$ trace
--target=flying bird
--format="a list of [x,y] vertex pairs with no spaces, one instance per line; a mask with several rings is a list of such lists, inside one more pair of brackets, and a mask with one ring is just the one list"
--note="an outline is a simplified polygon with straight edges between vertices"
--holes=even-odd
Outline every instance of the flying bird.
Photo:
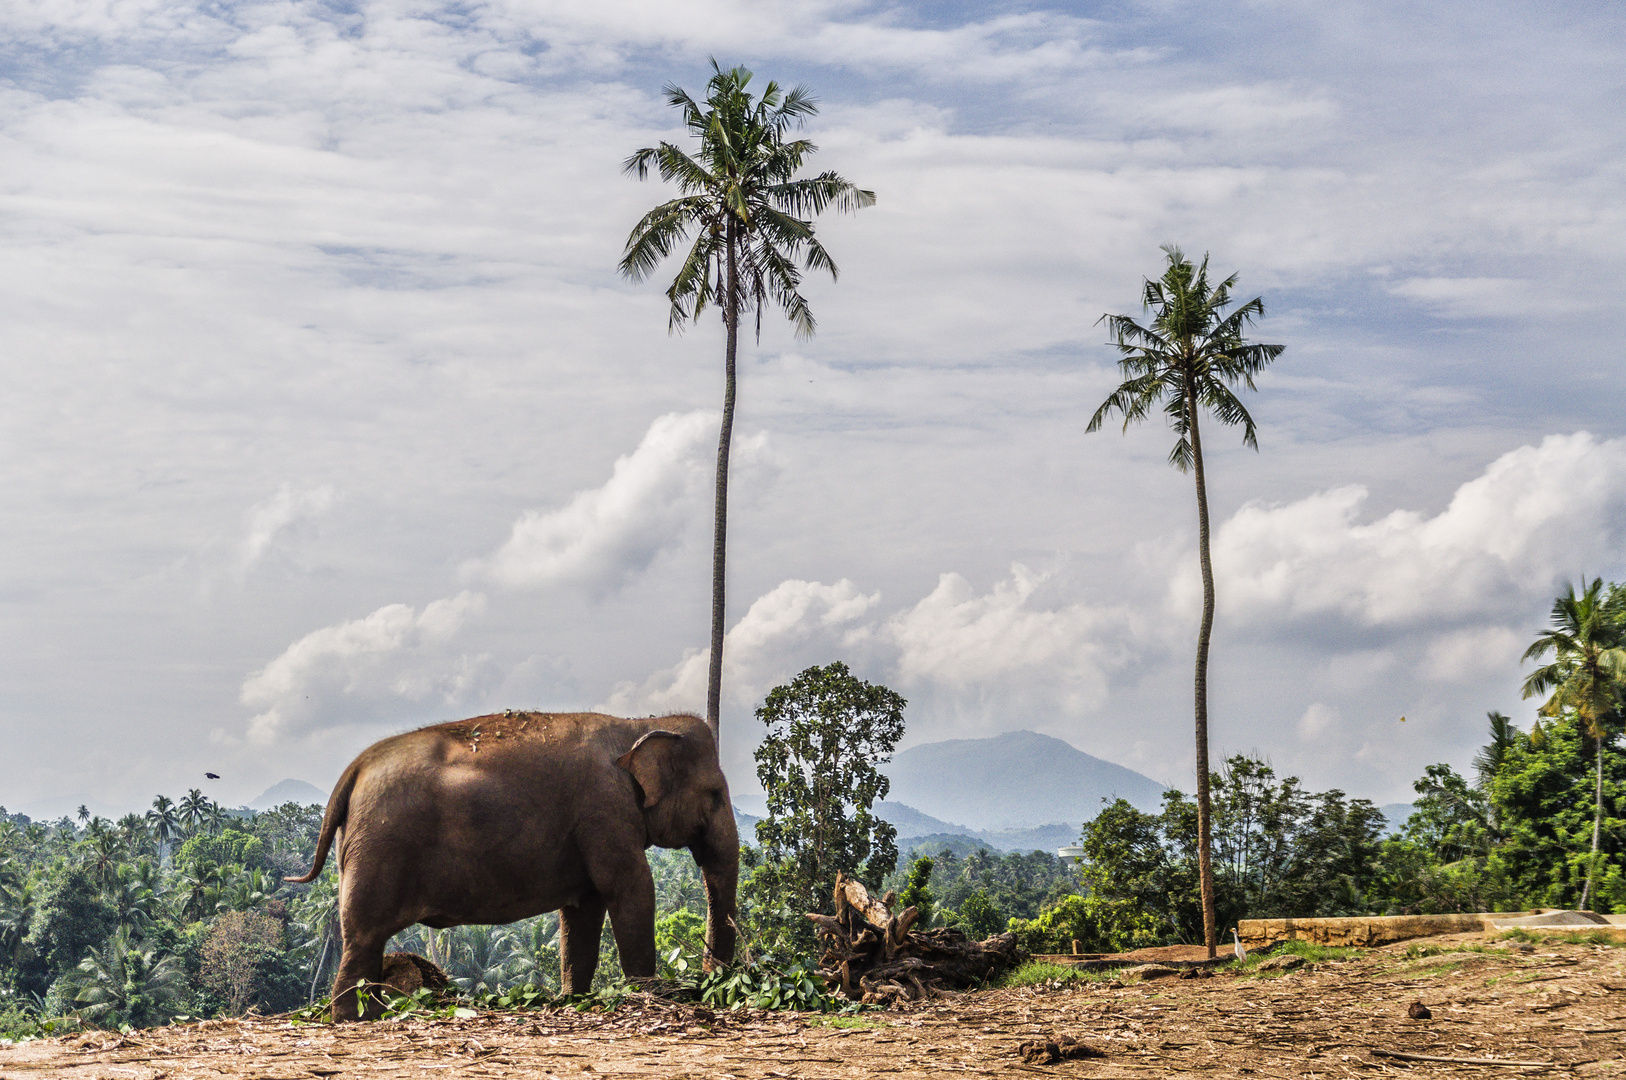
[[219,779],[221,777],[219,775],[212,772],[206,772],[205,774],[206,778],[213,780]]

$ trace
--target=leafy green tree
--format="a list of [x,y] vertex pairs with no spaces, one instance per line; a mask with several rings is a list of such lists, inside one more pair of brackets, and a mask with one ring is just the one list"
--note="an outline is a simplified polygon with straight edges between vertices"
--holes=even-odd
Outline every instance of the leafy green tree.
[[990,898],[986,890],[978,887],[962,904],[959,911],[960,923],[968,937],[974,940],[984,940],[1004,930],[1009,918]]
[[1589,738],[1594,740],[1596,752],[1596,782],[1593,800],[1595,809],[1587,876],[1580,900],[1580,908],[1588,911],[1600,849],[1604,812],[1604,744],[1619,728],[1623,685],[1626,681],[1626,595],[1617,587],[1604,594],[1602,579],[1596,578],[1577,595],[1573,584],[1566,586],[1566,594],[1556,599],[1551,615],[1551,628],[1541,633],[1523,655],[1525,661],[1538,660],[1551,652],[1555,659],[1531,673],[1524,682],[1523,695],[1526,699],[1549,693],[1537,713],[1550,718],[1572,712]]
[[27,954],[19,971],[21,990],[42,995],[57,977],[73,970],[91,949],[101,946],[113,933],[117,920],[116,912],[102,897],[86,868],[66,865],[48,875],[39,889],[24,946]]
[[120,929],[107,942],[104,948],[91,951],[79,965],[71,986],[87,1020],[105,1027],[148,1027],[169,1021],[186,991],[185,971],[175,957],[159,954],[154,944],[139,944],[128,929]]
[[1414,810],[1403,830],[1404,837],[1423,846],[1434,862],[1453,863],[1465,858],[1490,855],[1495,838],[1490,822],[1490,805],[1487,793],[1471,785],[1447,764],[1427,766],[1424,776],[1413,784],[1417,797],[1413,802]]
[[1216,913],[1211,851],[1207,692],[1208,653],[1215,608],[1209,517],[1199,418],[1204,409],[1224,425],[1242,424],[1244,443],[1257,450],[1255,423],[1232,388],[1255,389],[1254,378],[1283,351],[1284,346],[1246,342],[1243,332],[1265,311],[1259,296],[1230,310],[1235,274],[1214,285],[1209,282],[1207,255],[1197,268],[1175,247],[1165,247],[1168,266],[1161,280],[1144,280],[1143,309],[1155,315],[1147,327],[1128,315],[1103,315],[1118,348],[1124,381],[1093,414],[1086,431],[1095,432],[1110,414],[1121,414],[1124,427],[1145,418],[1154,406],[1160,406],[1178,438],[1168,460],[1180,471],[1194,471],[1198,509],[1199,559],[1203,588],[1203,609],[1198,639],[1194,681],[1198,866],[1201,886],[1204,939],[1211,957],[1217,954]]
[[771,304],[783,310],[801,338],[811,336],[816,326],[807,301],[800,292],[802,269],[827,271],[834,281],[838,268],[814,234],[812,219],[827,209],[850,211],[874,204],[875,197],[831,171],[798,180],[795,175],[816,148],[811,142],[787,136],[817,112],[816,100],[805,86],[783,93],[776,82],[768,82],[759,99],[748,89],[754,74],[742,66],[724,70],[715,61],[703,103],[675,85],[665,87],[667,102],[679,111],[695,145],[693,155],[668,142],[638,150],[625,161],[624,170],[642,180],[655,168],[662,180],[678,184],[681,195],[650,210],[631,231],[619,271],[636,282],[648,278],[668,255],[695,237],[667,293],[670,302],[669,327],[674,331],[701,317],[708,305],[719,305],[726,333],[724,405],[717,464],[714,521],[712,617],[706,718],[718,731],[724,630],[728,467],[735,404],[738,331],[742,314],[755,311],[759,339],[763,310]]
[[756,826],[762,861],[751,879],[759,915],[771,937],[804,949],[812,943],[805,912],[829,910],[837,871],[856,875],[874,888],[896,865],[895,827],[874,815],[872,806],[890,790],[890,782],[880,771],[904,733],[906,700],[888,688],[856,679],[842,662],[805,669],[788,684],[773,688],[756,714],[768,730],[754,756],[767,804],[767,817]]
[[[1080,843],[1084,850],[1079,877],[1089,895],[1120,908],[1142,912],[1148,921],[1147,939],[1135,943],[1144,945],[1173,939],[1188,940],[1202,931],[1202,911],[1194,867],[1166,844],[1165,835],[1172,831],[1178,836],[1186,831],[1191,806],[1179,792],[1165,792],[1165,809],[1162,815],[1145,814],[1121,798],[1109,804],[1082,829]],[[1114,944],[1128,944],[1114,934]]]
[[[1626,903],[1619,881],[1626,828],[1626,757],[1605,741],[1601,801],[1598,796],[1596,744],[1574,715],[1563,715],[1535,725],[1506,749],[1505,759],[1492,785],[1491,799],[1502,839],[1493,856],[1510,878],[1515,907],[1578,907],[1582,896],[1608,899],[1604,907],[1620,910]],[[1595,855],[1588,848],[1587,837],[1596,825],[1596,808],[1600,801],[1604,811],[1599,849]],[[1593,892],[1585,890],[1588,877],[1593,878]]]
[[227,829],[215,834],[196,834],[184,842],[176,856],[176,862],[185,868],[207,862],[222,866],[233,864],[249,868],[262,868],[264,864],[264,844],[258,837],[235,829]]
[[930,856],[921,856],[912,863],[905,886],[898,896],[899,909],[915,907],[917,911],[917,925],[923,928],[931,925],[935,910],[935,901],[930,885],[934,864]]
[[1036,954],[1071,953],[1075,942],[1082,953],[1101,953],[1123,951],[1154,944],[1160,939],[1160,921],[1157,916],[1122,898],[1112,899],[1093,893],[1087,896],[1074,894],[1061,897],[1049,905],[1034,919],[1011,919],[1009,928],[1028,952]]

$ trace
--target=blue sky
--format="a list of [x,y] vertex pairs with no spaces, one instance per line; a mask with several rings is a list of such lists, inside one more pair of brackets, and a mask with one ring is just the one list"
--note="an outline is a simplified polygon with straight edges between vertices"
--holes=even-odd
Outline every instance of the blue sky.
[[0,672],[8,746],[0,796],[13,809],[53,798],[131,806],[222,772],[215,796],[241,802],[288,775],[326,785],[361,746],[390,731],[496,707],[696,709],[707,627],[709,470],[720,385],[721,332],[711,322],[668,337],[659,281],[636,286],[614,273],[627,230],[663,189],[619,174],[627,153],[677,133],[661,85],[703,88],[709,55],[818,92],[815,160],[878,192],[876,208],[820,224],[843,275],[809,285],[821,331],[805,343],[771,320],[741,373],[724,742],[746,805],[754,706],[797,669],[838,658],[909,697],[911,742],[1032,727],[1163,780],[1188,786],[1196,531],[1190,481],[1166,467],[1167,431],[1082,433],[1117,374],[1096,318],[1133,307],[1166,242],[1204,253],[1267,306],[1257,337],[1288,347],[1253,399],[1262,453],[1210,435],[1220,608],[1212,676],[1215,750],[1259,752],[1310,782],[1390,802],[1432,761],[1468,763],[1492,707],[1529,722],[1518,659],[1566,579],[1625,576],[1626,450],[1621,424],[1624,18],[1614,5],[1239,5],[1030,5],[407,3],[196,3],[173,0],[25,0],[0,11],[0,492]]

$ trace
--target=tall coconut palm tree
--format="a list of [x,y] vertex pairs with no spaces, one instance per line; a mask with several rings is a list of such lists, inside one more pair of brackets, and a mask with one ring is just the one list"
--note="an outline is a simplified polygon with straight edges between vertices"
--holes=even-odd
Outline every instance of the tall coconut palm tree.
[[1525,661],[1538,660],[1552,652],[1554,660],[1530,673],[1523,686],[1524,699],[1551,694],[1538,709],[1540,716],[1555,717],[1567,713],[1574,715],[1585,734],[1596,741],[1595,817],[1587,876],[1580,902],[1580,910],[1588,910],[1598,858],[1603,812],[1603,751],[1605,741],[1619,728],[1626,680],[1626,607],[1618,590],[1604,595],[1602,579],[1596,578],[1577,595],[1573,583],[1566,586],[1566,594],[1557,598],[1550,616],[1551,628],[1542,632],[1522,656]]
[[643,180],[653,167],[664,181],[676,182],[682,195],[650,210],[631,231],[620,266],[621,274],[640,282],[692,234],[694,239],[669,289],[669,330],[700,319],[708,305],[718,305],[725,328],[725,385],[715,484],[712,610],[706,717],[715,735],[719,730],[721,673],[724,639],[727,500],[729,459],[735,404],[738,331],[742,313],[755,312],[758,339],[765,307],[779,306],[803,339],[814,334],[815,320],[800,290],[802,269],[827,271],[834,281],[838,268],[815,236],[811,219],[829,208],[850,212],[874,204],[874,193],[857,187],[832,171],[797,180],[794,175],[817,148],[809,141],[786,136],[818,111],[809,88],[799,86],[785,93],[771,80],[757,99],[748,88],[754,74],[742,66],[722,70],[715,60],[704,103],[673,84],[665,88],[666,101],[679,111],[695,144],[693,156],[671,142],[641,149],[625,160],[624,171]]
[[1122,415],[1124,430],[1160,406],[1177,439],[1168,461],[1179,470],[1194,472],[1198,512],[1199,561],[1203,588],[1203,609],[1198,637],[1194,684],[1199,877],[1204,917],[1204,939],[1211,959],[1218,952],[1212,861],[1207,694],[1208,653],[1215,608],[1214,582],[1210,557],[1210,525],[1199,418],[1205,411],[1223,425],[1242,424],[1244,444],[1257,450],[1255,423],[1233,389],[1255,390],[1254,377],[1282,353],[1284,346],[1246,342],[1243,332],[1265,312],[1261,297],[1232,308],[1235,274],[1216,284],[1209,281],[1207,255],[1197,267],[1175,246],[1164,246],[1168,266],[1161,279],[1143,281],[1143,310],[1154,315],[1147,326],[1128,315],[1103,315],[1121,355],[1119,366],[1125,380],[1092,415],[1086,431],[1097,431],[1110,414]]
[[34,915],[37,900],[34,879],[24,878],[13,883],[0,885],[0,949],[6,957],[8,966],[14,969],[18,967],[24,950],[23,943],[29,932]]
[[304,897],[295,903],[295,918],[307,937],[304,946],[313,954],[309,1000],[313,1002],[330,954],[337,956],[341,942],[339,915],[338,875],[330,868],[313,883]]
[[474,925],[455,928],[451,964],[444,969],[453,982],[467,995],[500,991],[508,983],[513,956],[509,936],[489,925]]
[[209,800],[200,789],[189,789],[187,796],[182,799],[178,809],[178,815],[189,836],[196,831],[200,823],[208,817]]
[[510,925],[505,930],[505,944],[509,952],[511,976],[515,981],[541,987],[553,987],[557,985],[559,967],[557,914],[551,913]]
[[134,864],[126,863],[119,866],[113,880],[104,888],[103,898],[112,908],[116,917],[116,927],[127,930],[135,936],[145,936],[156,917],[161,905],[161,897],[156,886],[159,881],[151,871],[151,861],[142,860]]
[[176,835],[180,826],[180,821],[173,802],[165,796],[159,795],[153,801],[152,808],[147,813],[147,818],[159,843],[159,856],[161,861],[168,857],[169,845]]

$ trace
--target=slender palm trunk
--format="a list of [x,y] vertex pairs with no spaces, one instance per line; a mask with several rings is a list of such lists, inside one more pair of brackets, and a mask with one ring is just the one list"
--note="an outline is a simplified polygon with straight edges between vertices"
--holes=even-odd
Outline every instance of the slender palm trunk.
[[1600,844],[1603,790],[1603,757],[1602,732],[1597,737],[1595,804],[1595,818],[1587,877],[1578,909],[1585,911],[1589,910],[1589,899],[1598,858]]
[[1194,685],[1195,706],[1196,792],[1198,815],[1198,859],[1205,945],[1211,960],[1217,956],[1217,919],[1212,864],[1210,777],[1207,702],[1207,673],[1209,646],[1215,605],[1214,584],[1210,556],[1210,528],[1204,469],[1200,439],[1195,385],[1188,377],[1186,391],[1199,517],[1199,555],[1203,589],[1203,610],[1198,640]]
[[314,968],[308,1000],[308,1004],[314,1004],[316,991],[318,986],[322,970],[325,965],[331,940],[329,936],[324,934],[322,949]]
[[739,302],[737,255],[737,226],[731,215],[727,227],[727,296],[725,300],[726,341],[725,390],[717,463],[714,510],[714,533],[711,632],[706,719],[720,744],[720,700],[725,624],[725,589],[727,502],[732,425],[735,405]]

